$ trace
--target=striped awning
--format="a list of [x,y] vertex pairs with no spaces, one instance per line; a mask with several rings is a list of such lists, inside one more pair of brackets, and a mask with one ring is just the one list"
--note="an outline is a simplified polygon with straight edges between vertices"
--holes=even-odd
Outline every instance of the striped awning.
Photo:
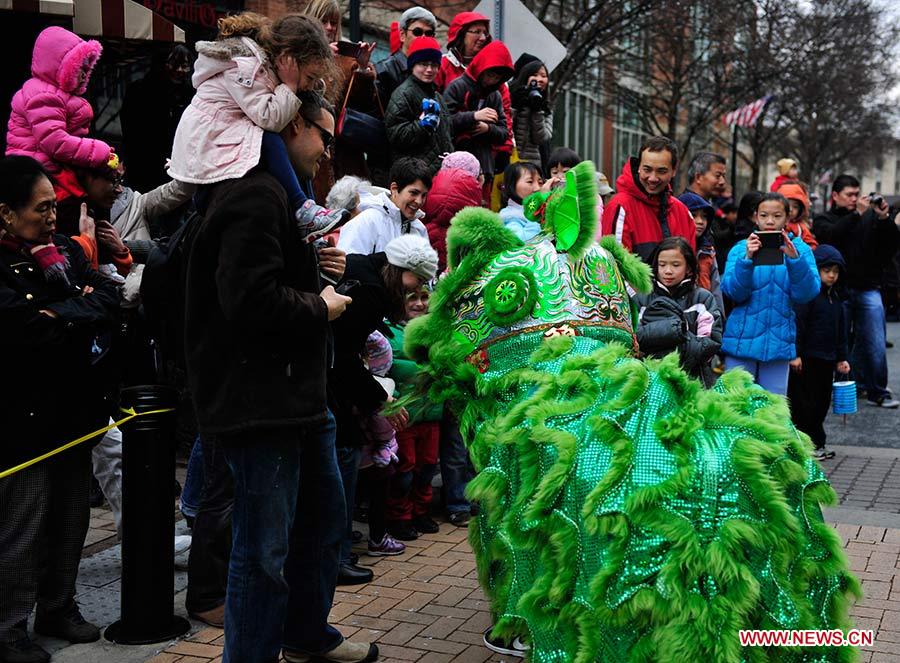
[[74,12],[74,0],[0,0],[0,9],[31,12],[67,16],[73,16]]
[[132,0],[74,0],[74,16],[73,29],[78,35],[174,42],[185,42],[185,34],[183,30],[150,9]]

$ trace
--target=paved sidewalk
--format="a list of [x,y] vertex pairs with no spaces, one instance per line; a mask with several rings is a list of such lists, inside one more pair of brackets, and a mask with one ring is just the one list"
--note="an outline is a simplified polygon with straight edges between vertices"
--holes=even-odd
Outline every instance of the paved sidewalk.
[[[373,583],[337,593],[331,615],[333,623],[350,639],[378,642],[383,663],[499,663],[505,659],[484,648],[481,638],[490,621],[488,606],[475,578],[474,560],[465,538],[466,532],[443,524],[440,534],[424,536],[411,544],[406,554],[395,558],[363,559],[374,566],[376,577]],[[862,581],[866,596],[852,611],[859,628],[876,630],[875,645],[862,651],[861,663],[900,663],[900,530],[840,524],[837,529],[843,540],[853,569]],[[222,652],[222,630],[198,627],[188,638],[169,647],[149,660],[153,663],[219,663]]]

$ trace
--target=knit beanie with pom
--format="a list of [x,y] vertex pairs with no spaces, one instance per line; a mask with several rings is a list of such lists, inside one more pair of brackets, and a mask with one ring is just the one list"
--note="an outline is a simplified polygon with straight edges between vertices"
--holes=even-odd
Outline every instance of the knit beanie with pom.
[[438,265],[438,257],[436,252],[431,246],[427,239],[418,235],[405,234],[391,240],[384,249],[389,263],[401,269],[410,271],[427,281],[431,280],[436,276]]
[[453,168],[462,170],[470,174],[477,179],[481,173],[481,166],[479,161],[471,152],[457,151],[448,154],[442,161],[441,169],[448,169]]

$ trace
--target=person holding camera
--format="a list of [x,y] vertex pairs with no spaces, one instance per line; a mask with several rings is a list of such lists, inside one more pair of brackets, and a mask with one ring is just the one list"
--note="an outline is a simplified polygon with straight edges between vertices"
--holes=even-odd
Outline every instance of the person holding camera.
[[525,52],[515,63],[515,77],[510,86],[510,90],[513,113],[513,131],[520,161],[526,161],[534,164],[543,170],[543,164],[553,133],[553,125],[552,112],[549,105],[549,75],[546,66],[536,57]]
[[858,388],[864,390],[868,402],[875,406],[892,409],[900,407],[900,403],[887,388],[888,374],[886,355],[885,314],[880,291],[882,274],[892,260],[900,244],[900,231],[889,213],[889,206],[880,194],[873,193],[868,196],[860,196],[860,181],[851,175],[841,174],[833,181],[830,210],[814,218],[813,231],[819,243],[832,245],[841,253],[846,263],[846,281],[849,297],[849,317],[851,321],[853,341],[850,353],[850,361]]

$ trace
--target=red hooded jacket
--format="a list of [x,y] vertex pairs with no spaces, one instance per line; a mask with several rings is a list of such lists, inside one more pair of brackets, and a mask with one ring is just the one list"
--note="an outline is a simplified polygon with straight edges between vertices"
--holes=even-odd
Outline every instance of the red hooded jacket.
[[[468,151],[478,158],[482,166],[482,170],[489,182],[495,171],[493,147],[503,146],[510,138],[508,118],[504,112],[501,94],[497,89],[487,92],[481,88],[478,79],[483,72],[492,69],[504,69],[506,77],[511,77],[514,71],[511,55],[505,45],[499,41],[491,41],[473,59],[466,71],[466,75],[457,78],[445,89],[444,98],[451,116],[454,144],[458,150]],[[496,111],[499,120],[497,124],[490,124],[488,133],[477,135],[471,133],[477,122],[474,118],[474,113],[486,106]]]
[[[605,207],[602,218],[602,227],[603,235],[614,235],[621,244],[647,262],[656,246],[664,237],[658,216],[660,205],[660,196],[650,196],[643,188],[637,175],[638,160],[633,157],[624,164],[621,175],[616,180],[616,193]],[[667,223],[670,236],[682,236],[696,251],[696,228],[692,217],[686,206],[673,196],[669,194],[668,201]]]
[[[459,35],[473,23],[486,23],[490,31],[490,19],[482,14],[475,12],[461,12],[454,17],[448,30],[447,50],[442,59],[440,69],[435,79],[435,85],[440,92],[444,91],[449,84],[465,73],[466,68],[457,55],[453,45]],[[511,154],[513,146],[513,123],[510,92],[507,83],[500,86],[500,91],[504,112],[506,116],[508,137],[504,144],[494,148],[497,150]],[[491,42],[490,36],[487,44]]]
[[435,176],[423,209],[430,242],[439,256],[439,271],[445,271],[447,254],[446,237],[451,220],[462,208],[471,206],[480,207],[482,200],[482,189],[476,178],[464,170],[456,168],[442,168]]

